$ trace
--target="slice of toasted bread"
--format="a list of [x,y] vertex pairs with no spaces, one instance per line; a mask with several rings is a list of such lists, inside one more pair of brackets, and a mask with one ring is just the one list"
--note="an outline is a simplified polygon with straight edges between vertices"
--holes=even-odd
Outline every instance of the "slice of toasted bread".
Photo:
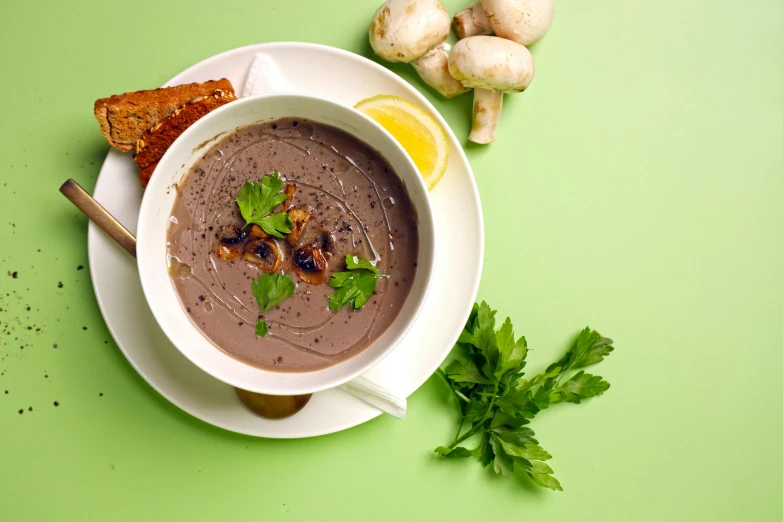
[[132,151],[137,141],[145,131],[173,113],[179,108],[195,98],[212,95],[219,91],[234,94],[233,85],[226,79],[203,82],[151,90],[145,90],[117,95],[97,100],[94,108],[95,116],[99,123],[103,134],[111,146],[123,151]]
[[140,179],[142,186],[146,186],[159,160],[174,141],[178,137],[191,125],[206,114],[223,105],[237,99],[233,92],[220,90],[208,96],[194,98],[184,105],[146,131],[136,143],[134,160],[141,170]]
[[158,164],[158,161],[156,161],[141,169],[139,175],[139,179],[142,187],[146,187],[150,180],[153,173]]

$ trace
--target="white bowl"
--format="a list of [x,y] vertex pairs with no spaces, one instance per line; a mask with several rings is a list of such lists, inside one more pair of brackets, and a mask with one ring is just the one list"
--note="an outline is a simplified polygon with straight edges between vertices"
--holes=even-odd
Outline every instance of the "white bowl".
[[[340,385],[362,374],[388,355],[409,330],[423,306],[430,284],[434,267],[435,238],[433,217],[427,189],[414,163],[395,139],[377,123],[357,110],[323,99],[308,96],[272,94],[234,101],[210,113],[196,122],[175,141],[160,161],[144,195],[139,216],[137,235],[137,255],[139,274],[146,299],[157,321],[172,343],[191,361],[208,374],[235,387],[256,392],[277,395],[293,395],[311,393]],[[371,146],[384,156],[405,184],[418,215],[419,248],[417,272],[409,295],[395,320],[386,331],[367,348],[351,358],[330,367],[314,371],[297,373],[271,372],[244,363],[230,356],[212,344],[191,321],[182,306],[168,273],[167,258],[167,231],[171,212],[177,193],[171,186],[180,182],[193,166],[224,134],[245,126],[286,117],[297,117],[333,126],[351,134]]]

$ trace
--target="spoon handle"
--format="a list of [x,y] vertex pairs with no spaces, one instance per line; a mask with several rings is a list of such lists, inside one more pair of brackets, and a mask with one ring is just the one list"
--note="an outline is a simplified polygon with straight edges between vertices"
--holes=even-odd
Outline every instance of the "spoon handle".
[[60,192],[82,211],[86,216],[103,230],[132,256],[136,257],[136,240],[134,236],[86,191],[76,182],[72,179],[68,179],[60,188]]
[[[73,179],[68,179],[60,188],[60,192],[85,214],[92,221],[103,230],[116,242],[135,258],[136,254],[136,239],[129,231]],[[269,418],[283,418],[295,414],[305,406],[312,395],[289,397],[278,397],[255,393],[237,389],[237,394],[240,400],[252,411],[262,417]]]
[[[95,223],[131,255],[136,257],[136,239],[129,231],[73,179],[69,179],[60,187],[60,191],[91,220]],[[397,397],[387,390],[363,377],[360,377],[339,387],[370,405],[401,419],[405,418],[406,402],[405,397]],[[309,400],[310,394],[299,397],[292,409],[283,415],[281,411],[275,411],[273,416],[259,407],[259,403],[268,409],[270,401],[281,398],[243,391],[237,394],[241,401],[253,411],[263,417],[274,418],[281,418],[298,412]]]

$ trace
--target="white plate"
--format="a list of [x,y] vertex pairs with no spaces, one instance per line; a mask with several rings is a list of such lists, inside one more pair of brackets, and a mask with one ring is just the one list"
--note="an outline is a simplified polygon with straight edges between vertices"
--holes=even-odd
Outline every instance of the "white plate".
[[[481,206],[471,168],[459,143],[446,123],[435,109],[417,90],[383,67],[356,54],[325,46],[300,43],[270,43],[238,48],[202,61],[173,78],[166,86],[227,77],[239,91],[255,54],[262,52],[274,62],[284,80],[298,92],[324,97],[350,106],[365,98],[379,94],[392,94],[408,99],[432,115],[447,130],[451,151],[447,173],[431,194],[438,235],[436,258],[440,260],[436,268],[429,297],[416,323],[395,350],[366,374],[373,380],[407,397],[426,381],[448,354],[468,316],[476,295],[482,267],[484,242]],[[278,438],[299,438],[338,432],[375,418],[380,412],[338,388],[316,393],[302,412],[283,420],[267,420],[250,413],[237,399],[231,387],[207,375],[185,358],[168,340],[155,321],[144,299],[134,259],[91,223],[88,234],[90,268],[97,300],[108,327],[117,343],[129,361],[148,383],[171,402],[197,418],[224,429],[255,436]],[[142,192],[131,156],[112,149],[103,163],[93,196],[135,234]]]

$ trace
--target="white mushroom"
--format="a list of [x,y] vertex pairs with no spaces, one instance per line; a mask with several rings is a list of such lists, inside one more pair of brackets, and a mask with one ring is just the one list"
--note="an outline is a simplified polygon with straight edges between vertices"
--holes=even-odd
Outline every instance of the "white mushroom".
[[492,29],[485,15],[481,2],[477,2],[455,15],[453,19],[454,27],[456,33],[459,39],[463,39],[467,37],[481,35],[488,35],[492,33]]
[[538,41],[546,35],[552,23],[554,15],[554,0],[482,0],[457,14],[454,18],[455,29],[459,37],[463,38],[471,36],[489,34],[494,31],[497,36],[512,40],[523,45],[530,45]]
[[377,55],[390,62],[410,62],[426,83],[448,98],[467,92],[462,84],[454,79],[448,72],[448,46],[444,43],[450,31],[450,18],[445,9],[438,0],[387,0],[375,13],[370,23],[369,32],[370,43]]
[[469,139],[476,143],[486,144],[495,141],[495,129],[501,112],[504,92],[523,92],[530,84],[534,75],[534,64],[532,55],[525,47],[512,41],[494,36],[475,36],[460,40],[455,46],[449,58],[449,72],[467,88],[474,88],[473,123]]
[[452,98],[468,91],[460,82],[455,80],[450,74],[448,68],[448,57],[451,46],[444,42],[417,60],[410,63],[425,82],[439,92],[446,98]]

